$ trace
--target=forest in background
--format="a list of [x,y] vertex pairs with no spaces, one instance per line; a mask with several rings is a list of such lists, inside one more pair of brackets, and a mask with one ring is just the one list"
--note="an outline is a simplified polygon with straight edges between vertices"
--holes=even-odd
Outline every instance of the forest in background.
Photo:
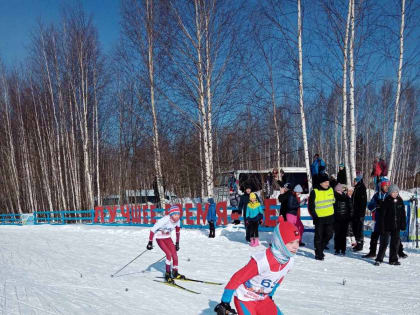
[[40,24],[34,32],[27,60],[19,64],[0,67],[0,213],[26,213],[40,210],[91,209],[109,195],[116,194],[123,196],[126,190],[152,189],[155,180],[160,192],[165,188],[179,196],[194,197],[211,195],[215,175],[222,171],[237,169],[265,169],[289,166],[307,166],[317,152],[326,161],[328,174],[337,173],[338,163],[346,163],[349,172],[361,171],[368,183],[374,157],[379,154],[389,163],[393,154],[391,180],[404,189],[413,187],[419,168],[419,135],[420,6],[414,1],[398,0],[380,1],[342,0],[292,1],[268,0],[252,2],[203,0],[122,0],[121,5],[120,39],[110,54],[103,54],[93,18],[88,16],[81,5],[63,8],[60,23],[49,25]]

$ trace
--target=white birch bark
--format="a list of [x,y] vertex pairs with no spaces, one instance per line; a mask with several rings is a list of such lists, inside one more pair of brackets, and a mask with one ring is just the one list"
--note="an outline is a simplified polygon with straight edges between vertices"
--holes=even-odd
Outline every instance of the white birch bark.
[[157,186],[159,194],[161,207],[165,209],[165,197],[164,193],[162,176],[161,163],[161,159],[159,145],[158,127],[155,101],[154,92],[154,75],[153,52],[154,37],[153,30],[153,0],[146,0],[146,9],[147,19],[146,26],[148,45],[148,66],[149,74],[150,94],[150,98],[153,121],[153,147],[155,159],[154,163],[156,176]]
[[304,150],[305,158],[305,164],[307,173],[308,181],[308,189],[310,190],[312,187],[312,179],[310,170],[309,157],[307,138],[306,125],[303,97],[303,77],[302,44],[302,32],[301,9],[301,1],[299,0],[297,1],[298,9],[298,39],[299,61],[299,99],[301,119]]
[[398,126],[398,117],[399,105],[401,93],[401,89],[402,67],[403,63],[404,41],[404,36],[405,14],[405,0],[401,0],[401,14],[400,37],[400,47],[399,62],[398,73],[397,88],[395,102],[395,110],[394,119],[392,140],[388,176],[392,182],[393,169],[395,156],[396,139]]
[[350,112],[350,157],[351,177],[350,182],[352,182],[356,176],[356,130],[355,109],[354,86],[354,74],[355,70],[354,63],[354,56],[355,18],[355,4],[354,0],[351,0],[351,21],[350,25],[351,31],[350,40],[349,55],[350,61],[349,59],[350,83],[349,90]]
[[[205,47],[206,55],[205,53],[206,65],[206,90],[207,112],[207,126],[208,142],[209,176],[207,180],[207,184],[209,193],[209,196],[213,196],[214,185],[214,181],[213,177],[214,175],[213,152],[213,143],[212,120],[212,95],[211,91],[212,77],[212,67],[210,49],[210,35],[209,26],[210,14],[213,10],[213,8],[209,8],[204,14],[204,19],[205,23],[204,27],[205,31]],[[210,1],[211,5],[214,5],[214,1]]]
[[196,37],[196,45],[195,45],[197,56],[197,77],[199,85],[198,86],[199,102],[198,106],[202,117],[203,127],[201,130],[203,135],[203,151],[204,165],[206,192],[208,196],[213,196],[213,185],[210,181],[211,176],[210,171],[209,147],[208,132],[208,125],[205,100],[204,79],[203,67],[202,60],[202,27],[201,14],[200,9],[199,0],[194,0],[195,8],[195,15]]
[[7,140],[7,161],[9,165],[10,173],[10,180],[12,184],[14,189],[14,193],[16,196],[16,204],[17,209],[13,211],[16,213],[16,211],[20,214],[22,214],[22,211],[20,199],[20,186],[16,160],[15,156],[16,152],[15,147],[13,142],[11,121],[9,112],[10,112],[9,96],[8,89],[8,85],[6,81],[5,74],[2,75],[3,87],[4,91],[3,92],[4,103],[5,109],[4,108],[5,116],[5,129]]
[[344,59],[343,60],[343,149],[345,164],[347,185],[351,184],[351,179],[349,159],[348,145],[347,130],[347,61],[348,57],[347,56],[349,31],[350,25],[351,14],[352,4],[352,0],[349,0],[347,20],[346,27],[344,43],[343,52]]

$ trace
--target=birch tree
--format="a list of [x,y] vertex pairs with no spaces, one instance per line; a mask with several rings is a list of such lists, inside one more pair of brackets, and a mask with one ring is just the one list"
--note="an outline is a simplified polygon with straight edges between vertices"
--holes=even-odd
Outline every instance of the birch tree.
[[401,0],[401,16],[400,33],[399,38],[400,36],[400,44],[399,63],[398,70],[397,87],[395,101],[395,107],[393,129],[390,158],[388,175],[391,180],[393,179],[392,175],[393,175],[394,162],[396,149],[396,140],[398,128],[398,123],[399,107],[401,92],[402,68],[403,64],[404,42],[404,36],[405,14],[405,0]]
[[306,121],[305,116],[303,96],[303,79],[302,44],[302,31],[301,8],[301,1],[299,0],[297,1],[298,11],[298,25],[297,23],[298,31],[298,41],[299,61],[299,65],[298,69],[299,73],[299,96],[300,112],[302,128],[303,145],[304,149],[305,159],[305,164],[307,173],[308,181],[308,189],[310,190],[312,186],[312,179],[310,170],[309,157],[309,152],[307,140]]
[[350,82],[349,100],[350,106],[350,161],[351,173],[350,182],[351,184],[356,176],[356,131],[355,108],[354,85],[354,71],[355,73],[354,60],[355,24],[355,4],[354,0],[351,0],[349,11],[351,11],[350,26],[350,37],[349,58],[350,76],[349,74]]
[[348,59],[347,55],[348,47],[348,42],[350,23],[351,19],[352,5],[352,0],[348,0],[348,11],[343,50],[343,87],[342,85],[343,90],[342,94],[343,100],[343,124],[342,128],[343,132],[343,146],[346,174],[347,186],[351,181],[351,176],[349,158],[348,146],[347,125],[347,63]]

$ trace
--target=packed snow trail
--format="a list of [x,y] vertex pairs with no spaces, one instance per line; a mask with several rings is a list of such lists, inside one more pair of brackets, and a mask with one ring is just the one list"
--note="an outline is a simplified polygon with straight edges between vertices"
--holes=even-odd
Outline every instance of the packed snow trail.
[[[185,281],[178,284],[201,293],[198,295],[152,281],[163,275],[165,267],[163,253],[157,246],[134,261],[114,277],[110,276],[144,250],[148,242],[149,228],[72,225],[60,226],[0,226],[0,310],[2,314],[162,314],[170,310],[171,314],[215,314],[213,310],[220,300],[225,285],[211,285]],[[331,242],[324,261],[314,261],[313,233],[305,233],[303,238],[308,247],[300,248],[293,269],[276,292],[274,299],[284,314],[420,314],[419,284],[420,274],[420,251],[414,248],[414,243],[404,244],[409,257],[401,261],[402,266],[391,266],[385,263],[378,267],[372,265],[373,261],[359,258],[362,254],[348,251],[346,257],[333,256],[333,242]],[[208,230],[182,229],[179,256],[180,272],[190,278],[226,283],[236,271],[247,263],[251,254],[268,245],[271,233],[260,233],[262,246],[253,249],[245,243],[244,230],[233,226],[216,230],[216,238],[208,239]],[[365,238],[365,254],[368,250],[369,239]]]

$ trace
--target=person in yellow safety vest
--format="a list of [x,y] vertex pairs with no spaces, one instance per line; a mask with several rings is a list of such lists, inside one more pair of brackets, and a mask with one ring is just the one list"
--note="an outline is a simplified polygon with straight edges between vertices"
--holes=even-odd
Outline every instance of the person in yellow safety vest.
[[319,180],[319,187],[312,190],[309,196],[308,203],[308,209],[311,216],[312,216],[315,227],[314,239],[315,255],[315,260],[324,260],[324,254],[323,252],[333,235],[334,217],[334,205],[335,201],[333,189],[330,186],[329,179],[327,174],[320,174],[318,178]]

